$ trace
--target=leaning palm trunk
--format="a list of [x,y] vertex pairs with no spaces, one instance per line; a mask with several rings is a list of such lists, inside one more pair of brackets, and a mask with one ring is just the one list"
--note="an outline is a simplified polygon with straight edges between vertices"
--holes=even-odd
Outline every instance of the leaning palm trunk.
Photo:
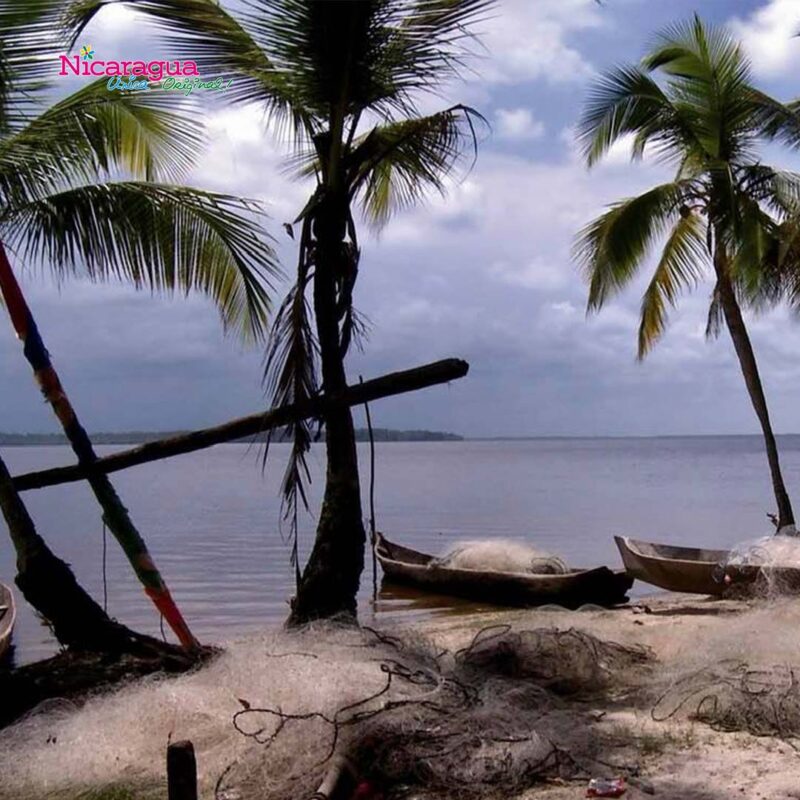
[[[356,597],[364,562],[365,529],[363,524],[354,426],[349,406],[331,406],[325,415],[327,469],[325,492],[313,549],[299,584],[289,621],[291,625],[339,615],[356,616]],[[315,217],[316,250],[314,284],[314,306],[322,372],[323,390],[326,396],[333,397],[343,394],[347,387],[340,323],[341,310],[338,302],[337,279],[352,272],[352,250],[344,242],[348,213],[346,205],[329,201],[323,202]]]
[[791,504],[782,475],[776,441],[772,428],[765,396],[757,364],[752,346],[736,296],[727,271],[727,260],[719,245],[714,258],[714,265],[721,308],[737,355],[751,401],[762,428],[778,512],[777,528],[779,531],[786,526],[793,526],[795,521]]
[[163,649],[157,641],[136,633],[110,618],[79,584],[68,565],[53,554],[36,530],[34,524],[13,485],[13,481],[4,462],[0,458],[0,508],[6,522],[17,557],[17,584],[24,597],[47,620],[60,644],[75,650],[100,651],[106,653],[131,653],[155,655]]
[[[88,466],[95,462],[97,457],[87,433],[80,423],[53,367],[37,327],[14,275],[2,243],[0,243],[0,288],[14,327],[24,346],[24,352],[46,399],[51,405],[81,465]],[[122,547],[146,593],[185,647],[195,649],[199,646],[174,602],[166,585],[155,565],[143,540],[107,476],[103,474],[91,474],[88,481],[103,511],[103,520]]]
[[62,645],[79,649],[96,649],[101,643],[105,647],[113,642],[114,624],[77,582],[68,565],[56,557],[38,534],[28,513],[13,486],[13,482],[4,462],[0,459],[0,504],[17,556],[17,572],[16,583],[28,602],[39,611],[52,627],[56,637]]

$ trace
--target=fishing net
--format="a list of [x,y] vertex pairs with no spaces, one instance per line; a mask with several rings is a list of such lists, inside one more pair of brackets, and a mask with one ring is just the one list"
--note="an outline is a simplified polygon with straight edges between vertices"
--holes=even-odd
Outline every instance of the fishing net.
[[772,736],[785,740],[795,748],[800,741],[800,674],[790,665],[752,666],[746,662],[730,659],[692,673],[677,681],[659,697],[652,711],[653,720],[661,721],[679,717],[700,721],[719,731],[744,731],[756,736]]
[[749,596],[765,598],[788,594],[800,593],[800,535],[781,533],[745,541],[733,547],[726,558],[719,566],[718,570],[720,577],[727,585],[726,596]]
[[461,542],[453,545],[449,551],[433,560],[432,564],[446,568],[530,574],[566,574],[569,570],[564,561],[557,556],[539,550],[529,545],[511,540],[494,540]]
[[[321,782],[327,769],[345,756],[354,774],[376,786],[387,796],[402,796],[416,788],[464,797],[484,795],[488,790],[517,791],[547,777],[583,777],[605,767],[600,758],[601,737],[586,735],[576,742],[574,715],[565,712],[562,696],[595,696],[633,667],[645,666],[650,657],[646,649],[602,641],[578,630],[542,629],[515,631],[508,626],[495,626],[482,630],[467,647],[452,653],[374,632],[370,646],[384,683],[375,691],[328,714],[250,705],[237,712],[233,721],[237,731],[263,747],[226,769],[216,788],[217,800],[238,800],[255,794],[268,800],[301,795]],[[302,765],[292,755],[291,735],[304,727],[303,738],[313,738],[320,744],[312,760]],[[252,759],[271,766],[265,771],[253,768]]]
[[608,687],[614,679],[648,663],[652,656],[646,648],[603,641],[583,631],[573,628],[565,630],[546,628],[527,630],[514,630],[506,625],[487,627],[477,635],[469,647],[457,652],[455,656],[459,666],[466,675],[497,674],[510,679],[524,679],[545,690],[561,695],[590,694]]
[[517,630],[502,625],[484,629],[464,649],[442,650],[421,637],[393,636],[382,632],[317,626],[306,632],[233,646],[217,661],[193,674],[171,679],[147,679],[113,694],[95,697],[80,707],[43,710],[0,733],[0,758],[5,765],[0,798],[65,792],[73,797],[86,788],[122,784],[163,790],[164,749],[168,739],[189,738],[196,746],[202,795],[222,800],[283,800],[287,797],[310,798],[338,766],[379,788],[387,798],[404,796],[424,786],[426,792],[461,798],[515,792],[548,777],[575,778],[636,772],[636,764],[619,764],[620,753],[595,728],[588,710],[606,702],[612,692],[635,683],[635,675],[650,662],[647,650],[602,641],[582,631],[551,628]]

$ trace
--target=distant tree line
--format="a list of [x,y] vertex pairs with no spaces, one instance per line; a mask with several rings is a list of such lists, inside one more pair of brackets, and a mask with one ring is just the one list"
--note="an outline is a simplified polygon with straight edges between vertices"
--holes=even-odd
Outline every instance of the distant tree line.
[[[386,428],[373,428],[374,442],[462,441],[464,437],[453,433],[427,430],[397,430]],[[102,445],[125,444],[139,444],[184,434],[188,431],[129,431],[125,432],[103,432],[90,434],[93,443]],[[0,445],[9,446],[67,445],[67,439],[63,434],[51,433],[0,433]],[[273,434],[271,442],[292,442],[290,431],[282,430]],[[237,443],[260,443],[266,441],[267,433],[257,436],[236,440]],[[369,441],[369,431],[364,428],[356,428],[355,433],[356,441],[362,442]],[[320,435],[319,440],[324,441],[324,429]]]

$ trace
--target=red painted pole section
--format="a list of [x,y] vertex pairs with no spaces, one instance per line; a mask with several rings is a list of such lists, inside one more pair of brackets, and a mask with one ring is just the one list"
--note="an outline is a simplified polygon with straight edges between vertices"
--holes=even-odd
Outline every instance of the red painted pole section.
[[[81,466],[89,466],[98,459],[87,433],[81,425],[53,366],[38,329],[11,267],[4,246],[0,242],[0,288],[16,333],[23,343],[25,356],[33,368],[35,377],[46,399],[52,406],[76,455]],[[182,616],[152,559],[143,540],[107,476],[99,474],[89,476],[87,480],[103,510],[103,519],[122,547],[145,591],[184,647],[195,650],[200,646]]]

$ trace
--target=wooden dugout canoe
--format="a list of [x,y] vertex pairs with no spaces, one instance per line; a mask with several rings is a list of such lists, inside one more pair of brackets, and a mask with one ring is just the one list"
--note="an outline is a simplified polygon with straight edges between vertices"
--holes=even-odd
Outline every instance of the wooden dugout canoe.
[[0,583],[0,659],[4,656],[10,646],[15,620],[16,612],[14,598],[10,588]]
[[444,567],[437,564],[434,557],[391,542],[377,532],[375,551],[387,581],[411,585],[439,593],[483,601],[498,605],[515,606],[533,606],[551,603],[573,609],[585,604],[612,606],[627,602],[627,592],[633,584],[633,578],[622,571],[614,571],[604,566],[583,570],[573,570],[563,574],[536,574],[487,571]]
[[800,594],[800,568],[793,566],[774,564],[764,566],[757,564],[727,564],[730,553],[726,550],[694,548],[648,542],[616,535],[615,540],[628,574],[634,578],[671,591],[721,596],[734,587],[755,594]]
[[628,574],[634,578],[670,591],[714,595],[721,595],[727,587],[721,579],[723,575],[721,565],[727,561],[729,552],[725,550],[704,549],[653,543],[622,536],[614,536],[615,541]]

